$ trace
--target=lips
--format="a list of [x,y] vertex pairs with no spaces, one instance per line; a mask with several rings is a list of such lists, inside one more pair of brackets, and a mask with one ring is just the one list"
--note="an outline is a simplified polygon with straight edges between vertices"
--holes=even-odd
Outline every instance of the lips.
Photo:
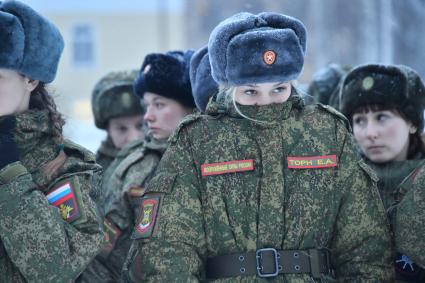
[[366,148],[368,152],[369,151],[377,151],[381,150],[385,148],[386,147],[381,145],[379,146],[378,146],[374,145],[376,146],[371,146]]

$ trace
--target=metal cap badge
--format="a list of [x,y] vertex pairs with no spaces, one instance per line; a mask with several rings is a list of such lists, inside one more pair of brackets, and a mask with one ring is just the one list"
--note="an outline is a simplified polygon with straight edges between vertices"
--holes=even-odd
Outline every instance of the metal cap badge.
[[275,52],[271,50],[268,50],[263,53],[263,62],[264,60],[265,64],[270,65],[274,64],[276,60],[276,54]]

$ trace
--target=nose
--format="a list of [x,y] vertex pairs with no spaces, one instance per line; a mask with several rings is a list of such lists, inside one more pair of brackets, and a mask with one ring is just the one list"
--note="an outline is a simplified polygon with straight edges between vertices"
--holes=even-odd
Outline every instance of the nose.
[[268,105],[272,103],[273,103],[273,101],[271,97],[272,96],[266,95],[261,95],[257,102],[257,105]]
[[379,134],[378,129],[374,123],[369,123],[367,126],[366,130],[366,134],[369,139],[375,140],[378,136]]
[[154,113],[153,112],[151,108],[152,107],[147,107],[146,112],[144,116],[145,117],[143,117],[146,122],[150,122],[152,123],[155,119]]

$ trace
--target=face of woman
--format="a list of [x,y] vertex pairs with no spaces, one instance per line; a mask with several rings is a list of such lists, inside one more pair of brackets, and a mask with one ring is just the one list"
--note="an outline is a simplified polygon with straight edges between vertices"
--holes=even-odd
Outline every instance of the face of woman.
[[131,142],[136,140],[140,140],[144,138],[143,127],[143,115],[136,115],[134,116],[128,116],[113,118],[109,120],[107,129],[109,136],[110,136],[115,147],[121,149],[127,144]]
[[7,69],[0,68],[0,116],[11,115],[21,113],[25,111],[29,108],[29,102],[31,91],[35,89],[39,82],[28,78],[21,75],[15,71]]
[[276,83],[263,83],[251,85],[245,85],[236,87],[234,94],[235,101],[242,105],[266,105],[274,103],[281,103],[287,101],[291,93],[291,84],[288,82],[285,83],[281,82]]
[[144,104],[146,108],[146,113],[143,119],[147,122],[149,134],[156,139],[164,139],[168,138],[177,127],[182,118],[191,113],[191,109],[185,107],[181,104],[175,100],[164,97],[154,93],[146,92],[143,98]]
[[366,113],[357,113],[353,115],[353,126],[354,136],[362,151],[366,156],[367,158],[376,163],[383,163],[393,161],[402,161],[407,159],[409,144],[409,134],[415,133],[417,129],[410,123],[394,112],[386,110],[384,111],[370,111]]

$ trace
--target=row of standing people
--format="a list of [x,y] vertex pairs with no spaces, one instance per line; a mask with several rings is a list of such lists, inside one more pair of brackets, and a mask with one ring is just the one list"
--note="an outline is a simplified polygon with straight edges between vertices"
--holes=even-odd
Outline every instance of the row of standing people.
[[[331,108],[318,104],[306,105],[293,83],[302,70],[307,35],[302,23],[293,18],[273,13],[235,15],[218,25],[211,35],[208,47],[193,55],[192,51],[147,55],[137,78],[134,73],[115,74],[99,83],[96,90],[114,95],[106,84],[120,82],[117,100],[107,98],[104,103],[116,106],[124,103],[133,120],[120,121],[121,114],[97,118],[96,122],[111,133],[109,142],[117,149],[110,155],[116,158],[107,169],[100,186],[99,168],[91,153],[61,137],[63,122],[43,84],[53,80],[63,46],[58,30],[26,5],[14,1],[7,1],[2,4],[1,19],[11,32],[1,35],[14,50],[2,50],[0,132],[1,136],[0,195],[1,282],[56,282],[60,281],[115,282],[120,280],[139,281],[181,281],[224,280],[261,281],[261,277],[273,277],[276,281],[307,282],[313,278],[328,281],[392,282],[394,265],[399,276],[421,276],[419,268],[424,261],[421,251],[422,173],[422,143],[419,135],[423,127],[424,85],[413,69],[395,66],[365,66],[357,68],[345,78],[339,93],[341,110],[352,123],[355,137],[362,153],[358,155],[346,118]],[[370,124],[387,122],[396,119],[401,126],[388,130],[397,139],[385,144],[377,130],[374,135],[363,134]],[[132,126],[134,142],[124,147],[123,135],[113,131]],[[149,133],[138,132],[144,111]],[[203,110],[182,119],[194,110],[193,92],[197,106]],[[135,93],[145,102],[142,107],[133,95],[133,79]],[[367,164],[373,166],[380,176],[380,181]],[[32,47],[20,52],[24,42]],[[94,200],[102,210],[102,216],[95,208]],[[105,239],[101,244],[103,226]]]
[[[417,173],[419,173],[422,162],[423,147],[420,136],[423,126],[423,93],[423,85],[418,75],[412,70],[403,66],[368,65],[359,67],[351,73],[347,80],[344,82],[344,75],[348,71],[340,69],[337,65],[330,68],[337,70],[338,79],[326,90],[333,94],[333,105],[339,108],[339,96],[342,96],[344,110],[342,111],[348,118],[351,124],[354,128],[355,137],[366,163],[373,167],[380,177],[380,181],[378,182],[379,194],[382,199],[390,221],[393,234],[396,223],[394,210],[406,192],[406,184],[409,182],[414,182],[413,176],[416,178]],[[165,254],[160,253],[162,245],[165,245],[164,239],[157,239],[154,235],[158,232],[154,230],[157,224],[153,223],[148,229],[137,229],[156,220],[160,204],[162,203],[162,197],[166,197],[167,190],[158,186],[166,186],[170,168],[163,172],[159,171],[156,173],[159,183],[156,188],[154,183],[149,186],[154,188],[154,198],[145,197],[140,199],[137,207],[142,209],[135,212],[139,217],[133,229],[133,238],[138,240],[134,243],[129,255],[127,263],[124,267],[126,273],[125,277],[130,281],[141,281],[152,278],[147,275],[143,267],[148,266],[147,271],[154,271],[153,281],[184,279],[188,281],[191,276],[195,279],[211,275],[215,278],[245,275],[235,268],[236,272],[226,270],[223,274],[216,270],[225,269],[224,265],[234,265],[230,256],[228,258],[221,256],[217,258],[219,260],[225,260],[222,266],[217,267],[216,259],[212,258],[207,260],[207,265],[203,271],[198,274],[189,274],[183,275],[181,271],[189,267],[186,263],[181,266],[180,272],[175,272],[170,265],[164,266],[161,260],[171,259],[169,264],[175,264],[179,269],[179,262],[181,265],[182,257],[173,262],[172,258],[175,251],[167,249]],[[232,115],[232,111],[227,112],[232,103],[229,104],[229,98],[224,96],[232,92],[225,89],[225,86],[219,86],[217,82],[211,75],[211,65],[209,61],[208,48],[203,48],[196,53],[191,59],[191,74],[192,88],[196,104],[200,111],[210,116],[215,116],[228,114]],[[414,264],[408,255],[397,252],[404,249],[396,242],[405,237],[400,234],[394,234],[398,239],[395,243],[395,249],[392,250],[393,263],[398,281],[414,281],[421,282],[424,274],[419,264]],[[267,118],[274,117],[269,122],[273,121],[277,118],[272,115],[275,109],[264,116],[259,115],[258,108],[252,112],[240,110],[236,103],[243,105],[266,105],[271,103],[263,103],[257,98],[252,99],[252,96],[261,96],[255,87],[249,86],[248,89],[243,90],[249,98],[242,96],[240,101],[233,101],[234,113],[235,117],[241,116],[261,125],[267,119],[256,121],[257,118]],[[362,140],[359,133],[368,129],[367,121],[370,125],[377,122],[382,124],[385,119],[393,118],[397,120],[397,115],[404,119],[404,125],[396,127],[401,131],[393,133],[393,137],[398,137],[399,142],[394,145],[390,142],[392,137],[383,137],[379,131],[374,133],[373,138],[367,135]],[[171,158],[171,160],[167,160],[168,164],[173,170],[172,183],[177,175],[190,170],[181,166],[180,159]],[[241,138],[240,133],[236,133],[237,138],[232,136],[229,140],[220,140],[220,142],[226,144],[226,149],[221,149],[220,154],[223,160],[228,160],[231,153],[234,149],[230,147],[228,142],[235,138],[239,140]],[[176,198],[174,198],[169,205],[173,211],[177,211],[178,215],[171,215],[169,221],[178,222],[184,215],[177,209]],[[223,170],[223,166],[229,163],[225,161],[220,164],[213,163],[212,171],[217,165],[224,172],[218,171],[222,174],[238,172],[238,170]],[[159,246],[154,245],[154,249],[147,252],[142,256],[145,244],[150,245],[151,240],[160,242]],[[190,234],[191,230],[186,230],[182,232],[180,241],[186,244],[184,238],[190,236],[202,236],[202,233],[194,234]],[[183,122],[182,125],[194,123],[195,120],[201,119],[200,115],[195,114]],[[192,148],[186,146],[194,144],[190,141],[185,139],[184,143],[183,152],[193,152]],[[189,210],[187,218],[204,213],[203,218],[207,212],[194,210]],[[205,137],[200,143],[202,144],[217,135],[214,131],[208,128],[209,138]],[[379,281],[390,281],[391,275],[390,271],[385,278],[382,272]],[[396,84],[400,86],[399,89],[385,89],[384,86],[394,84],[394,79]],[[379,268],[375,267],[370,271],[363,272],[367,274],[379,273]],[[270,92],[275,93],[282,92],[280,84],[277,88],[271,88]],[[144,63],[140,71],[142,76],[144,76],[148,63]],[[269,77],[265,78],[259,78],[265,74],[254,72],[260,81],[270,79]],[[318,82],[314,80],[309,89],[309,92],[314,93],[314,88]],[[205,125],[198,133],[193,134],[193,137],[201,136],[206,127]],[[193,209],[191,200],[182,208]],[[201,171],[201,176],[220,175],[215,173],[206,173]],[[276,219],[270,222],[270,227],[274,227],[278,222]],[[339,88],[343,82],[345,87],[344,91],[340,94]],[[291,95],[297,95],[297,90],[292,86]],[[174,230],[168,226],[166,227],[172,231],[173,235],[177,234],[178,228]],[[386,166],[386,162],[392,164],[397,161],[395,167]],[[173,236],[172,238],[177,250],[180,248]],[[247,82],[257,83],[254,78],[250,77]],[[215,145],[205,151],[211,155],[211,150],[217,146]],[[305,160],[304,156],[303,159],[297,160],[296,158],[291,160],[295,165],[297,161]],[[218,180],[214,180],[214,185],[220,184],[223,181]],[[220,131],[227,132],[223,125],[220,125]],[[149,260],[151,257],[158,266],[154,266]],[[368,112],[372,112],[373,118],[366,117]],[[229,209],[222,209],[221,213],[229,213]],[[296,273],[295,269],[287,271],[287,273]],[[382,139],[387,139],[388,143],[382,144]],[[164,273],[158,274],[154,273],[159,269]],[[263,53],[263,60],[266,65],[267,60]],[[383,164],[384,169],[380,171],[378,167]],[[173,137],[170,141],[177,142],[177,138]],[[307,209],[303,216],[305,217],[309,214]],[[235,156],[236,164],[241,161]],[[319,162],[312,159],[306,160],[310,162]],[[370,137],[372,140],[372,145],[368,144]],[[212,238],[216,237],[214,234],[210,235],[206,235]],[[235,80],[242,80],[247,79],[242,77]],[[376,99],[376,93],[382,94]],[[212,202],[213,197],[206,197]],[[322,224],[324,223],[316,219],[317,223]],[[248,113],[255,113],[255,115],[245,115]],[[199,165],[199,159],[192,158],[193,161],[197,160]],[[328,104],[332,104],[326,101],[319,101]],[[211,271],[208,265],[214,266]],[[180,131],[183,126],[179,126],[178,132]],[[379,113],[386,110],[389,113]],[[149,258],[144,263],[143,258]],[[315,168],[325,167],[316,165]],[[240,172],[250,171],[241,169]],[[230,245],[238,246],[234,242]],[[268,139],[271,135],[265,134]],[[414,161],[403,162],[409,159]],[[177,194],[181,194],[181,191],[176,191]],[[405,192],[399,188],[404,187]],[[279,78],[284,78],[280,73]],[[136,91],[141,92],[136,86]],[[216,226],[217,222],[211,221]],[[135,85],[140,87],[137,81]],[[296,141],[300,142],[300,136]],[[379,137],[381,141],[375,141]],[[379,256],[385,256],[384,252]],[[245,254],[239,254],[239,256],[245,256]],[[245,149],[236,150],[236,151],[247,150]],[[177,277],[182,275],[188,277]],[[237,58],[237,53],[233,55]],[[253,125],[249,125],[250,130]],[[396,177],[393,172],[397,172]],[[360,213],[357,217],[362,217]],[[403,240],[403,242],[408,242],[408,240]],[[293,267],[298,266],[294,263]],[[278,100],[272,102],[281,102]],[[403,113],[409,113],[404,116]],[[406,166],[407,162],[411,164]],[[227,249],[232,250],[229,246]],[[273,154],[277,154],[274,150]],[[403,186],[401,184],[404,179]],[[272,197],[269,201],[273,201]],[[148,83],[142,80],[143,83]],[[391,124],[391,121],[386,123]],[[252,138],[251,133],[249,138]],[[213,212],[208,211],[208,214]],[[372,85],[367,86],[368,83]],[[195,143],[198,145],[199,141]],[[308,271],[307,274],[311,275]]]

